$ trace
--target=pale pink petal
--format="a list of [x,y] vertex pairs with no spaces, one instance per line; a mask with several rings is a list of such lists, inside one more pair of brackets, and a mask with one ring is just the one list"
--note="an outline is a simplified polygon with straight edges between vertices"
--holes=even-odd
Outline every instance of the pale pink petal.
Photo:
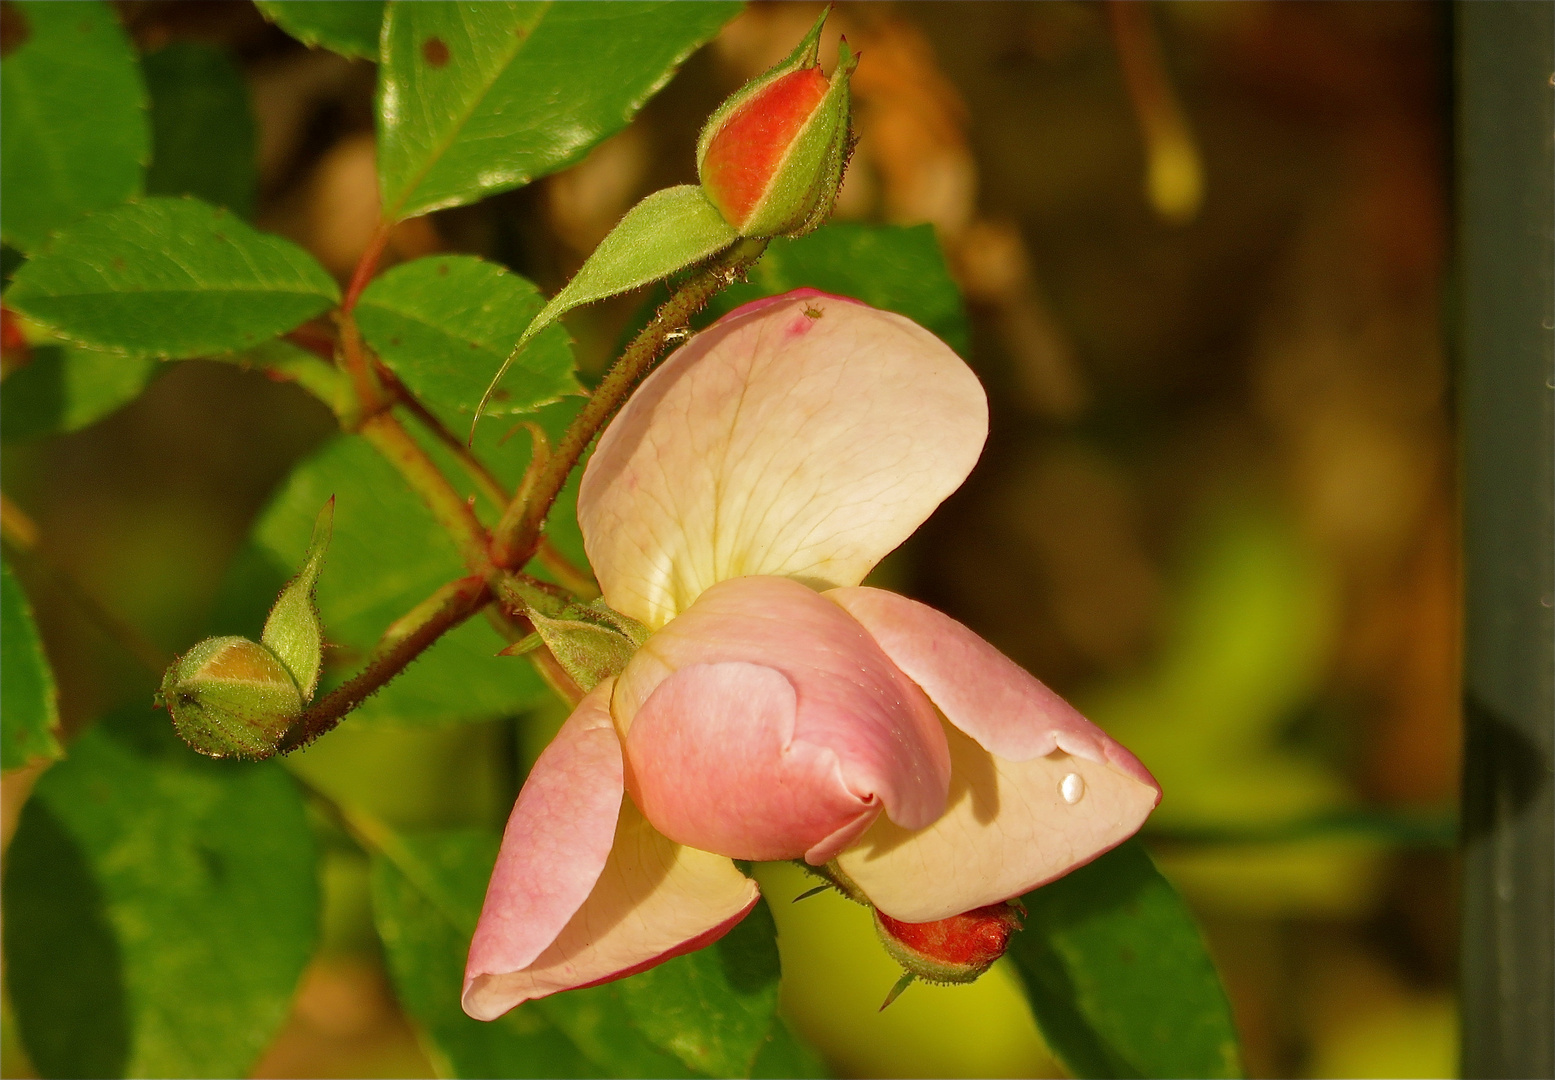
[[607,679],[585,697],[535,763],[510,816],[469,953],[465,985],[490,973],[515,971],[526,967],[551,944],[592,891],[611,850],[624,789],[621,747],[609,713],[611,682]]
[[885,590],[859,587],[830,590],[824,595],[848,611],[873,637],[888,657],[921,688],[952,723],[997,756],[1018,762],[1045,755],[1057,749],[1113,768],[1148,786],[1157,787],[1155,780],[1135,756],[1078,713],[1072,706],[965,626],[929,606]]
[[826,593],[866,627],[889,657],[928,694],[945,716],[953,763],[949,806],[941,819],[916,832],[881,819],[837,862],[884,913],[909,922],[932,921],[1017,895],[1086,863],[1133,834],[1160,800],[1160,788],[1138,760],[1047,688],[961,624],[917,602],[875,589],[849,588]]
[[947,346],[908,319],[841,298],[804,290],[737,309],[668,358],[640,387],[603,435],[583,477],[577,511],[589,557],[610,605],[658,629],[716,582],[749,575],[786,575],[820,588],[858,583],[878,560],[901,543],[967,475],[981,451],[987,428],[986,396],[973,373]]
[[736,858],[763,860],[803,857],[823,863],[858,836],[883,809],[890,818],[910,828],[925,826],[944,810],[950,762],[936,714],[922,692],[895,667],[858,623],[813,590],[786,578],[739,578],[713,586],[638,652],[617,681],[613,709],[626,749],[629,789],[651,822],[673,839]]
[[[942,817],[925,829],[910,832],[881,817],[859,842],[837,856],[840,867],[883,912],[905,922],[929,922],[1017,896],[1087,863],[1135,833],[1158,800],[1159,790],[1102,764],[1060,751],[1019,762],[998,758],[947,723],[953,766],[949,808]],[[1065,790],[1078,799],[1072,803],[1065,798]]]
[[758,901],[759,888],[726,858],[673,843],[650,826],[629,799],[622,800],[610,856],[586,900],[551,943],[531,963],[520,969],[469,970],[462,1005],[476,1019],[493,1019],[522,1002],[566,990],[624,977],[716,941],[743,918]]

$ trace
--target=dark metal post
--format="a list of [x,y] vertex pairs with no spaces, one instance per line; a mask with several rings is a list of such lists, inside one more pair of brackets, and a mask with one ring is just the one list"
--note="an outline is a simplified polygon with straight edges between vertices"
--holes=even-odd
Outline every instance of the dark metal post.
[[1467,1077],[1555,1077],[1555,803],[1552,799],[1552,740],[1555,730],[1555,347],[1555,5],[1549,0],[1461,0],[1456,6],[1458,255],[1465,548],[1465,751],[1462,973],[1463,1075]]

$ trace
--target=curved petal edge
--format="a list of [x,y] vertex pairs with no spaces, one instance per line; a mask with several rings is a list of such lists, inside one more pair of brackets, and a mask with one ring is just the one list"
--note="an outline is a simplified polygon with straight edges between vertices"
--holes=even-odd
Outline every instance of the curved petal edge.
[[[622,751],[608,709],[613,680],[607,680],[585,697],[535,763],[510,816],[470,948],[466,972],[466,1006],[469,1010],[471,984],[489,973],[524,969],[556,940],[593,891],[612,853],[624,788]],[[485,1008],[470,1014],[485,1020],[501,1014],[509,1005],[488,1016]]]
[[759,887],[728,859],[671,842],[650,825],[629,799],[624,799],[609,858],[588,898],[549,946],[532,963],[518,970],[494,970],[468,974],[462,1003],[466,1012],[477,1019],[494,1019],[523,1002],[558,992],[622,978],[716,941],[743,918],[759,900]]
[[1138,759],[1055,693],[967,627],[939,611],[901,595],[869,587],[836,588],[823,594],[849,612],[875,639],[887,656],[926,693],[950,722],[996,756],[1012,761],[1023,761],[1060,751],[1110,767],[1158,791],[1156,780]]
[[906,539],[967,476],[980,454],[987,432],[987,399],[974,373],[949,347],[909,319],[809,289],[738,309],[692,339],[650,375],[604,432],[582,478],[577,511],[589,558],[609,604],[656,630],[716,583],[745,575],[791,577],[818,588],[856,584],[884,556]]

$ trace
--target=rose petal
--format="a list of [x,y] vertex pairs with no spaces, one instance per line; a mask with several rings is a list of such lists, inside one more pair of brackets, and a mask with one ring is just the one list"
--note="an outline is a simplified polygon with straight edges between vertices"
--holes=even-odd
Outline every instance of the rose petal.
[[[953,767],[949,806],[942,817],[924,830],[907,831],[882,816],[856,844],[839,854],[837,863],[879,909],[894,918],[911,923],[931,922],[1017,896],[1087,863],[1135,833],[1158,800],[1159,791],[1109,767],[1059,751],[1019,763],[999,758],[947,723]],[[1072,804],[1063,797],[1066,783],[1080,798]]]
[[[512,971],[526,967],[550,945],[588,897],[609,857],[624,789],[621,747],[609,713],[611,681],[607,679],[581,701],[548,747],[539,755],[510,816],[469,953],[465,985],[490,973]],[[511,1007],[511,1003],[482,1018],[491,1018]]]
[[718,940],[750,911],[759,897],[759,888],[728,859],[672,843],[650,825],[628,798],[622,801],[610,856],[585,902],[548,947],[524,969],[467,974],[463,1003],[466,1013],[478,1019],[493,1019],[520,1003],[557,992],[625,977]]
[[944,344],[906,318],[808,289],[736,310],[672,355],[646,380],[605,432],[584,474],[577,510],[589,557],[609,604],[654,628],[662,626],[716,582],[749,575],[790,576],[820,588],[858,583],[878,560],[901,543],[966,476],[980,454],[987,428],[986,396],[971,370]]
[[937,717],[925,696],[892,664],[864,630],[840,608],[797,581],[766,577],[737,579],[715,585],[640,650],[617,682],[613,708],[626,748],[629,790],[655,826],[679,841],[738,858],[765,860],[800,857],[823,863],[858,836],[881,810],[909,828],[929,824],[943,811],[950,764]]
[[1073,707],[967,627],[929,606],[885,590],[858,587],[834,589],[823,594],[851,614],[872,636],[892,662],[917,684],[954,725],[974,738],[982,746],[1000,757],[1019,762],[1048,754],[1057,749],[1114,768],[1141,783],[1159,789],[1153,777],[1135,756],[1078,713]]
[[953,764],[949,806],[943,817],[917,833],[881,819],[857,844],[837,857],[840,866],[885,914],[909,922],[932,921],[1018,895],[1090,861],[1134,833],[1159,801],[1160,788],[1136,758],[1047,688],[960,623],[917,602],[880,590],[852,587],[824,594],[851,613],[875,638],[887,655],[928,694],[944,715]]

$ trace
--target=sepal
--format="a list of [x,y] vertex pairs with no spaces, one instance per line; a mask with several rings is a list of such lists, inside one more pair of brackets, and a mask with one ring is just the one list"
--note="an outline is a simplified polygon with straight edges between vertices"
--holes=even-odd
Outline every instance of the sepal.
[[315,590],[332,532],[334,501],[332,496],[317,517],[308,549],[298,574],[283,588],[269,614],[261,635],[261,643],[283,663],[294,679],[304,702],[312,699],[322,670],[323,628],[315,597]]
[[530,606],[525,613],[537,632],[503,651],[503,655],[521,655],[543,644],[572,679],[587,693],[605,679],[619,675],[635,652],[648,639],[649,631],[643,624],[611,608],[600,598],[586,604],[570,604],[550,616]]
[[564,288],[536,315],[496,374],[475,412],[478,419],[493,389],[529,340],[565,313],[574,308],[657,281],[720,253],[740,237],[696,185],[679,185],[650,194],[630,210],[607,235]]

